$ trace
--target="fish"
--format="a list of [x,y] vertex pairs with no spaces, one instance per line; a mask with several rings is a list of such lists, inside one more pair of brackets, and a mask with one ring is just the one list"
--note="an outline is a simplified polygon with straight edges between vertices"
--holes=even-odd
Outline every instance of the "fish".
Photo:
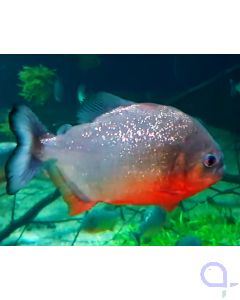
[[87,232],[90,233],[98,233],[106,231],[113,231],[117,223],[117,220],[120,219],[120,215],[118,210],[109,209],[105,208],[96,208],[90,211],[85,215],[81,224],[81,231]]
[[17,144],[13,142],[1,142],[0,145],[0,182],[6,181],[5,180],[5,166],[8,159],[11,155]]
[[176,242],[176,246],[202,246],[202,241],[198,238],[194,236],[186,236],[182,238]]
[[232,79],[229,80],[230,86],[230,91],[231,97],[235,97],[240,95],[240,82],[236,82]]
[[72,127],[63,134],[56,136],[50,133],[33,112],[26,106],[14,106],[9,115],[10,127],[17,139],[17,147],[6,164],[7,190],[8,194],[14,194],[26,186],[41,168],[46,168],[52,181],[59,189],[68,205],[70,215],[77,215],[89,210],[99,202],[103,202],[115,205],[157,205],[168,211],[172,211],[181,201],[211,186],[222,178],[224,169],[223,155],[219,146],[205,128],[193,118],[176,108],[153,103],[136,103],[101,91],[89,101],[84,102],[78,117],[87,122]]
[[154,206],[146,209],[143,213],[138,231],[134,233],[133,234],[139,246],[141,244],[141,240],[142,238],[146,239],[150,239],[155,235],[159,233],[159,231],[165,223],[167,218],[167,214],[165,210],[158,206]]

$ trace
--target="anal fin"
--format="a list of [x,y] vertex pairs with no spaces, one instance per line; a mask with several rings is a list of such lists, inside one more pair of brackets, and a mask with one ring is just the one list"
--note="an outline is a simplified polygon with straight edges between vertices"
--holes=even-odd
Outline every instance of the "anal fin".
[[64,200],[67,202],[69,209],[69,215],[73,216],[79,214],[91,209],[95,204],[95,202],[90,201],[88,202],[82,201],[78,196],[73,193],[64,193],[63,196]]
[[84,198],[84,200],[74,193],[70,186],[67,183],[62,175],[60,171],[54,163],[50,163],[47,167],[47,170],[51,179],[56,186],[60,191],[65,201],[68,205],[69,209],[69,215],[73,216],[84,212],[91,209],[96,203],[97,202],[91,201],[86,201],[86,197],[82,197]]

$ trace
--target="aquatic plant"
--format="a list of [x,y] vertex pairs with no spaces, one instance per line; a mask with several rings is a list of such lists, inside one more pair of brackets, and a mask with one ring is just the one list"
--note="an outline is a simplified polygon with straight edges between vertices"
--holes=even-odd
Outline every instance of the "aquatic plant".
[[22,70],[18,73],[18,77],[20,81],[19,87],[21,88],[19,95],[23,97],[27,101],[31,102],[32,104],[39,105],[43,105],[52,97],[53,93],[53,88],[56,77],[56,70],[54,70],[42,65],[37,66],[23,66]]
[[13,140],[14,138],[14,136],[11,130],[10,130],[8,118],[9,110],[7,109],[1,109],[0,112],[0,133],[1,137],[6,138],[8,140]]
[[163,245],[174,246],[182,238],[189,236],[193,236],[197,238],[201,241],[203,245],[207,246],[226,245],[240,245],[240,237],[238,233],[239,232],[240,222],[238,221],[234,224],[230,223],[226,220],[225,216],[221,214],[211,206],[207,204],[202,204],[206,206],[206,215],[196,214],[195,218],[190,219],[186,213],[182,212],[180,208],[176,209],[174,212],[169,214],[169,223],[160,230],[158,235],[153,236],[151,240],[143,241],[141,245]]
[[5,123],[1,123],[0,126],[0,134],[7,138],[9,141],[9,139],[12,140],[14,139],[14,137],[11,130],[10,130],[8,122],[3,122]]

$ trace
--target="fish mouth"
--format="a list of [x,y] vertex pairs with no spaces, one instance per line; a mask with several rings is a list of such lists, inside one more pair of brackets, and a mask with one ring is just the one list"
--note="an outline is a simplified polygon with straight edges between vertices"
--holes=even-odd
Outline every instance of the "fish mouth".
[[211,185],[216,183],[222,179],[224,175],[225,167],[224,165],[223,165],[219,167],[214,170],[213,171],[213,172],[206,177],[206,180],[210,182],[209,186],[211,186]]
[[225,172],[225,166],[224,165],[220,166],[217,170],[216,168],[215,174],[219,176],[221,177],[219,178],[222,178]]

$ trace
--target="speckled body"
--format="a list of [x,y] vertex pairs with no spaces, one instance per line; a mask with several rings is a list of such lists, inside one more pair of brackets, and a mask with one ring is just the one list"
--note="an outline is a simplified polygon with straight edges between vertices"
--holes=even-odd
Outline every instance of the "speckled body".
[[176,206],[183,199],[205,188],[220,179],[221,175],[216,172],[210,173],[202,167],[202,155],[208,151],[221,155],[220,149],[205,129],[191,117],[172,107],[145,103],[147,104],[137,104],[125,107],[120,107],[97,118],[94,122],[75,126],[63,135],[52,137],[41,141],[44,146],[40,158],[44,161],[54,159],[58,168],[74,193],[80,197],[84,195],[88,201],[103,201],[118,204],[137,204],[141,205],[152,204],[158,204],[169,210]]

